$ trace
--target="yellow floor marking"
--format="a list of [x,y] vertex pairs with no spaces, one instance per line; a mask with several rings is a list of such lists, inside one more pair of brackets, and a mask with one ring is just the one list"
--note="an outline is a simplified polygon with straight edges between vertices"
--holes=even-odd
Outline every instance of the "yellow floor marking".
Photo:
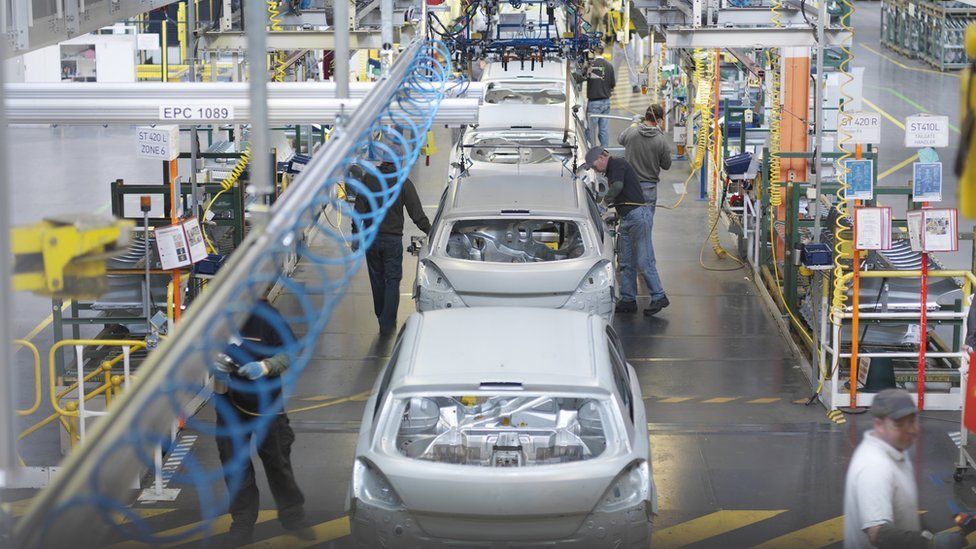
[[3,504],[4,506],[13,517],[21,517],[26,513],[31,503],[33,498],[27,498]]
[[[131,510],[142,519],[147,519],[166,514],[178,510],[174,508],[162,508],[158,509],[152,508],[137,508]],[[120,524],[125,524],[131,521],[126,515],[119,513],[115,521]]]
[[668,549],[682,547],[732,531],[773,517],[785,512],[785,510],[722,510],[689,521],[654,532],[653,537],[655,547]]
[[[53,313],[51,313],[37,325],[25,336],[22,339],[30,341],[49,325],[53,322]],[[62,313],[70,306],[71,302],[70,300],[63,302],[61,309]]]
[[335,398],[329,395],[317,395],[319,396],[302,397],[297,400],[312,402],[320,402]]
[[767,404],[780,401],[782,399],[778,397],[770,397],[768,398],[759,398],[751,400],[746,403],[750,404]]
[[[224,534],[228,532],[232,522],[232,518],[229,514],[225,514],[212,521],[208,532],[201,532],[188,537],[182,538],[175,542],[164,546],[181,545],[202,539],[208,535],[212,536]],[[183,534],[200,526],[200,522],[196,522],[156,533],[158,536],[163,537],[175,536]],[[277,518],[277,511],[267,510],[263,510],[259,512],[256,523],[259,524]],[[141,548],[146,546],[145,544],[132,541],[112,545],[112,549],[120,549]]]
[[669,398],[664,398],[657,402],[661,403],[678,403],[693,400],[693,397],[667,397]]
[[349,517],[344,516],[337,519],[321,523],[311,527],[314,534],[314,540],[305,540],[290,534],[281,535],[246,546],[245,549],[281,549],[310,547],[350,535]]
[[899,67],[906,70],[934,74],[949,77],[959,78],[959,75],[955,73],[935,71],[936,70],[913,67],[904,64],[862,43],[858,44],[871,52],[885,59]]
[[843,541],[843,516],[839,516],[778,537],[770,540],[756,547],[755,549],[787,549],[797,547],[816,549]]
[[905,127],[903,123],[881,108],[866,98],[862,98],[862,101],[902,130],[905,130]]
[[718,404],[731,402],[738,399],[740,397],[718,397],[705,400],[701,403],[710,404]]
[[912,163],[919,159],[919,155],[916,153],[910,157],[896,165],[883,172],[878,176],[877,180],[880,181]]

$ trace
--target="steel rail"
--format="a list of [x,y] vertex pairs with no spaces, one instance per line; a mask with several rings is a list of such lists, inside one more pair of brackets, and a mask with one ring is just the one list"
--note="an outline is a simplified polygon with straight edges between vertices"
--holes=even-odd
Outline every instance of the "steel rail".
[[[267,287],[281,274],[274,259],[275,251],[295,240],[293,225],[308,212],[308,201],[346,159],[357,154],[360,137],[390,105],[407,76],[407,69],[424,44],[416,40],[404,50],[393,65],[390,73],[349,117],[342,132],[331,139],[313,158],[288,191],[273,205],[265,231],[251,231],[210,285],[210,289],[191,305],[181,324],[147,359],[140,369],[146,373],[141,382],[123,394],[111,415],[95,425],[88,440],[69,456],[49,486],[38,494],[27,513],[16,525],[15,538],[18,547],[63,546],[86,547],[101,544],[110,526],[98,506],[100,499],[109,498],[127,500],[133,478],[142,473],[143,465],[132,438],[132,432],[168,433],[175,416],[173,405],[154,390],[169,383],[198,384],[208,370],[201,353],[193,352],[205,338],[217,339],[231,336],[226,321],[228,304],[234,303],[234,310],[246,311],[263,291],[252,283],[259,277]],[[140,449],[149,456],[154,440],[139,438]],[[246,319],[246,313],[242,312],[233,318],[239,327]],[[239,291],[246,284],[249,291]]]

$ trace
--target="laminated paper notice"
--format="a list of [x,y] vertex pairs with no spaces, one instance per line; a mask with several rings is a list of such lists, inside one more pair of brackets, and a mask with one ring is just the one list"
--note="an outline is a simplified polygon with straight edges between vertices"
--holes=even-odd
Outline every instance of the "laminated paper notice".
[[197,219],[193,217],[174,225],[155,228],[157,250],[160,260],[163,270],[170,270],[188,266],[207,258],[207,251],[202,229]]
[[957,251],[958,244],[957,209],[951,208],[945,209],[922,209],[923,216],[922,223],[922,249],[926,252],[938,252]]
[[884,207],[867,207],[855,209],[855,247],[859,250],[880,250],[891,249],[891,232],[892,226],[890,208]]
[[910,244],[912,251],[918,252],[922,252],[922,236],[923,212],[920,210],[906,212],[907,222]]

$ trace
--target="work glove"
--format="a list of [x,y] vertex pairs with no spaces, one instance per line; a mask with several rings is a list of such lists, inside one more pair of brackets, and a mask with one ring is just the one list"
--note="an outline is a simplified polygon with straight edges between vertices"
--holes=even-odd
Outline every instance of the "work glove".
[[256,362],[251,362],[244,365],[239,368],[237,374],[251,380],[256,380],[267,375],[269,371],[267,367],[263,362],[255,361]]

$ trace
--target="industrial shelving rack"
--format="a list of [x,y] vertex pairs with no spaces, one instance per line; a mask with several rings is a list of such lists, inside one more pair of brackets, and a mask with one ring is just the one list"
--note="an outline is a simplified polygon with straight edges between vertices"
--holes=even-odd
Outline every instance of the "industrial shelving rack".
[[963,45],[964,29],[971,23],[976,22],[976,7],[956,0],[937,1],[923,0],[884,0],[882,5],[881,30],[881,45],[912,59],[919,59],[942,71],[964,68],[967,60]]

